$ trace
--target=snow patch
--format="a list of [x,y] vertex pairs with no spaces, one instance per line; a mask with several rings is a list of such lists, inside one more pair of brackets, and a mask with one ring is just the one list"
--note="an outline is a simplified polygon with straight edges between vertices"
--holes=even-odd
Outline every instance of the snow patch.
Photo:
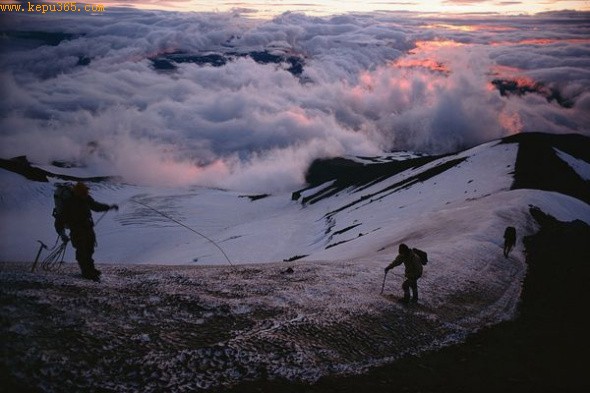
[[565,162],[583,179],[590,182],[590,163],[580,159],[574,157],[558,149],[554,149],[559,158]]

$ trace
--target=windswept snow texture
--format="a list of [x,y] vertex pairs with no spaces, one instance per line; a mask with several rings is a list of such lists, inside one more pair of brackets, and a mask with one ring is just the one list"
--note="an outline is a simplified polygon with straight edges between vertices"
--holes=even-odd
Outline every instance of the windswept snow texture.
[[[284,264],[273,264],[210,268],[127,266],[106,266],[103,270],[105,278],[100,285],[77,278],[76,267],[70,264],[60,273],[29,274],[24,271],[29,265],[5,264],[0,272],[1,281],[3,357],[10,367],[49,391],[57,388],[69,391],[93,387],[123,391],[141,387],[142,391],[213,389],[250,379],[265,377],[305,381],[313,381],[325,374],[361,372],[372,366],[459,339],[476,325],[472,321],[480,307],[497,296],[497,288],[485,288],[467,299],[466,304],[460,307],[447,306],[434,308],[434,303],[403,307],[389,293],[401,283],[401,278],[391,276],[386,296],[379,295],[382,270],[368,262],[316,263],[298,262],[291,264],[294,273],[286,273]],[[503,279],[510,282],[510,275],[522,275],[522,265],[512,260],[512,269]],[[500,306],[495,312],[504,313]]]
[[[98,246],[95,258],[104,276],[101,284],[81,280],[70,249],[62,272],[28,272],[32,261],[38,248],[37,238],[49,243],[55,238],[51,218],[53,181],[41,184],[2,169],[0,258],[3,262],[0,272],[2,356],[15,378],[22,378],[47,390],[96,388],[145,391],[215,389],[258,378],[281,378],[312,382],[323,375],[362,372],[372,366],[462,339],[480,327],[514,317],[525,269],[520,240],[508,259],[502,256],[502,235],[506,226],[516,226],[519,239],[536,231],[528,206],[533,205],[561,220],[580,219],[590,224],[590,208],[581,200],[553,192],[526,189],[510,190],[519,143],[490,142],[461,153],[445,156],[367,184],[346,188],[313,204],[303,205],[287,193],[260,198],[222,190],[198,188],[160,189],[111,183],[90,184],[96,200],[120,204],[120,211],[106,214],[97,225]],[[420,283],[420,303],[406,308],[398,303],[404,271],[397,267],[387,276],[384,295],[380,295],[384,267],[392,260],[401,241],[429,252],[429,262]],[[148,206],[208,237],[226,251],[231,265],[210,241],[141,204]],[[334,183],[330,181],[301,193],[316,193]]]

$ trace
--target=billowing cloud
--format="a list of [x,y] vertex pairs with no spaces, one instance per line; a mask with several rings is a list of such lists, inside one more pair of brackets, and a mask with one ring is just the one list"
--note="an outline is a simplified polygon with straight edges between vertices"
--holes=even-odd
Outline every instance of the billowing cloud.
[[[576,132],[588,134],[590,95],[588,22],[582,17],[476,17],[456,19],[381,13],[320,18],[288,13],[266,21],[251,20],[234,13],[201,14],[113,9],[101,15],[51,15],[40,18],[25,14],[4,20],[3,53],[0,63],[3,90],[0,105],[0,157],[27,155],[34,161],[69,160],[97,168],[104,174],[122,175],[130,182],[203,185],[265,191],[298,187],[308,166],[315,158],[339,155],[372,155],[393,149],[408,149],[442,154],[519,131]],[[526,80],[536,89],[520,89],[521,94],[505,94],[497,86],[510,86]]]

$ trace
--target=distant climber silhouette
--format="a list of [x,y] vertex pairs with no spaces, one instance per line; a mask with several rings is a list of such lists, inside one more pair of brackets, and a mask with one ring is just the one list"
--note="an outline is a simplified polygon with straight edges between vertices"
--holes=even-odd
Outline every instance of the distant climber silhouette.
[[509,226],[505,229],[504,236],[504,245],[503,252],[505,257],[508,258],[510,252],[514,246],[516,242],[516,230],[513,226]]

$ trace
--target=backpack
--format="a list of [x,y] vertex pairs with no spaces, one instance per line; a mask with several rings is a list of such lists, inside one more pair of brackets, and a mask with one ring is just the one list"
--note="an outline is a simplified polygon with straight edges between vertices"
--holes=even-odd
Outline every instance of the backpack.
[[426,252],[422,250],[415,248],[413,248],[412,251],[419,256],[420,260],[422,263],[422,265],[426,265],[428,261],[428,257]]
[[54,207],[52,215],[55,219],[55,221],[60,223],[67,227],[68,225],[68,217],[66,217],[66,207],[70,202],[70,201],[73,196],[72,184],[68,183],[57,183],[54,192]]

